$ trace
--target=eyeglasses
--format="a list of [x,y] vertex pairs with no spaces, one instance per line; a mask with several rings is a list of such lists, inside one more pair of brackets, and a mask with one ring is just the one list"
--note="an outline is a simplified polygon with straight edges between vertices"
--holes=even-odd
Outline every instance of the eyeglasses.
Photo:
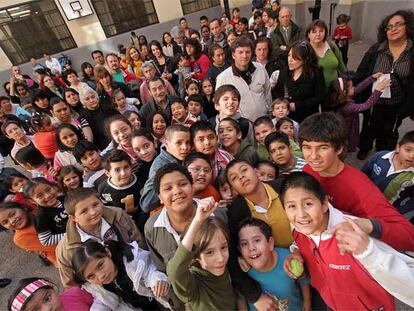
[[201,172],[205,172],[203,173],[208,174],[212,172],[212,169],[210,168],[204,167],[206,168],[196,167],[188,167],[188,169],[190,172],[197,173],[197,174]]
[[387,25],[389,26],[385,27],[385,31],[392,31],[394,29],[400,29],[402,27],[406,25],[406,23],[404,22],[397,22],[397,23],[393,25]]

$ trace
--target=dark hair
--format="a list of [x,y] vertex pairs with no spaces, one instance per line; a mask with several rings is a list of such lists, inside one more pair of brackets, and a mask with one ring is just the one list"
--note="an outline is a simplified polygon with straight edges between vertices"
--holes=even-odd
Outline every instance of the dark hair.
[[64,103],[66,104],[64,105],[68,105],[62,98],[58,97],[54,97],[50,99],[49,103],[49,107],[51,111],[53,111],[53,107],[59,103],[63,102]]
[[241,37],[237,37],[231,46],[231,52],[234,53],[237,48],[242,47],[250,47],[252,53],[254,50],[254,45],[252,41],[248,37],[244,36],[239,36]]
[[299,131],[298,140],[301,148],[304,141],[308,141],[327,142],[331,144],[333,148],[337,151],[343,146],[343,150],[342,155],[345,156],[345,152],[347,143],[347,130],[345,126],[344,122],[342,118],[336,114],[331,112],[324,112],[320,113],[316,113],[308,117],[301,123]]
[[200,32],[194,29],[190,29],[189,31],[189,35],[191,39],[193,34],[194,36],[194,34],[200,39],[201,39],[201,35]]
[[258,168],[262,165],[266,165],[271,167],[275,169],[275,174],[277,177],[278,173],[278,168],[274,163],[269,160],[261,160],[256,162],[254,168],[256,169],[260,169]]
[[266,149],[269,151],[270,147],[270,145],[274,142],[279,142],[284,144],[288,146],[290,146],[289,138],[287,134],[280,132],[273,132],[266,136],[265,140],[264,141]]
[[197,39],[193,38],[185,38],[183,44],[184,42],[184,47],[183,51],[184,55],[189,56],[187,53],[186,48],[187,45],[190,45],[194,47],[195,48],[194,55],[194,59],[197,60],[199,59],[202,53],[202,48],[200,43]]
[[292,58],[303,61],[303,73],[304,77],[309,78],[316,76],[320,70],[317,57],[312,47],[309,42],[305,41],[298,41],[293,43],[290,49],[292,52]]
[[143,123],[142,116],[138,113],[135,111],[127,111],[122,114],[129,120],[129,117],[133,114],[137,115],[139,120],[140,120],[141,124]]
[[[198,81],[193,79],[188,80],[185,84],[185,90],[187,90],[190,86],[194,84],[194,86],[195,84],[200,91],[200,87]],[[198,94],[192,94],[195,95],[200,95]]]
[[67,79],[68,75],[71,74],[75,74],[76,77],[78,77],[78,75],[76,71],[72,69],[66,69],[64,72],[64,78]]
[[72,151],[72,153],[75,158],[79,163],[81,162],[81,158],[84,156],[87,151],[95,151],[100,152],[98,147],[94,144],[93,143],[88,141],[89,140],[80,140],[75,146]]
[[198,132],[201,131],[211,131],[217,136],[214,126],[208,121],[204,120],[200,120],[198,121],[197,121],[190,126],[190,132],[192,141],[193,140]]
[[294,125],[293,121],[289,118],[287,117],[283,117],[279,119],[276,123],[275,127],[277,131],[280,131],[280,127],[285,123],[286,123],[286,122],[291,124]]
[[320,28],[324,29],[325,33],[323,40],[325,42],[328,36],[328,28],[326,24],[323,20],[319,19],[312,21],[307,27],[305,33],[305,37],[308,41],[309,39],[309,33],[312,31],[316,28]]
[[82,187],[75,190],[71,191],[70,191],[66,194],[64,202],[64,207],[68,215],[74,215],[75,213],[75,208],[78,203],[90,197],[95,197],[100,200],[99,196],[95,188],[84,188]]
[[38,89],[36,90],[35,90],[32,98],[34,105],[35,103],[38,99],[43,99],[48,98],[48,97],[45,91],[41,90],[42,89]]
[[279,97],[277,98],[272,102],[271,107],[273,111],[275,105],[282,103],[286,104],[286,105],[289,111],[290,109],[289,104],[290,104],[289,100],[283,97]]
[[91,52],[91,56],[93,60],[93,54],[97,54],[98,53],[102,55],[103,56],[104,56],[103,52],[100,50],[95,50]]
[[79,97],[79,92],[72,88],[64,88],[63,92],[63,96],[66,103],[66,93],[70,92],[78,95]]
[[48,185],[54,188],[59,188],[57,184],[46,179],[47,178],[41,177],[35,177],[37,178],[30,179],[28,183],[23,187],[23,193],[26,198],[31,199],[32,199],[32,192],[36,186],[43,184],[44,185]]
[[157,115],[161,115],[165,122],[167,129],[170,125],[170,121],[166,114],[164,112],[160,111],[155,111],[148,115],[145,121],[145,125],[147,129],[151,131],[153,134],[153,121],[155,116]]
[[411,10],[399,10],[389,15],[383,19],[378,27],[377,33],[377,39],[379,43],[386,41],[387,41],[387,31],[384,29],[387,27],[390,20],[391,19],[396,16],[402,16],[405,22],[407,37],[411,39],[412,41],[414,38],[414,11],[410,9]]
[[255,120],[253,124],[253,128],[263,124],[267,124],[268,125],[272,127],[270,128],[274,128],[274,125],[271,118],[267,116],[261,116]]
[[234,12],[239,12],[240,14],[240,9],[238,7],[234,7],[232,10],[232,14],[236,13]]
[[162,47],[160,42],[156,40],[153,40],[149,43],[148,48],[149,46],[149,51],[153,58],[155,59],[155,57],[152,53],[152,49],[151,48],[152,46],[156,46],[160,51],[161,55],[164,55],[162,56],[166,57],[164,54]]
[[14,178],[22,178],[28,180],[30,179],[18,171],[17,170],[13,172],[12,173],[8,174],[4,180],[4,185],[7,191],[11,192],[12,185]]
[[111,163],[121,162],[122,161],[127,161],[128,165],[132,165],[131,159],[130,157],[125,151],[117,149],[113,149],[109,151],[102,157],[103,165],[103,166],[106,171],[110,171],[111,167]]
[[183,17],[179,19],[179,23],[181,23],[181,21],[187,21],[186,18]]
[[133,131],[131,135],[131,139],[133,139],[135,137],[145,137],[145,138],[153,143],[155,143],[154,137],[151,133],[147,128],[141,128]]
[[265,237],[268,242],[271,237],[272,237],[272,229],[267,223],[262,220],[255,218],[251,217],[247,217],[249,218],[246,218],[241,221],[240,222],[238,226],[238,241],[239,239],[239,234],[242,229],[246,227],[257,227],[260,231]]
[[230,92],[235,96],[236,96],[240,103],[241,97],[240,93],[234,85],[228,84],[224,84],[217,88],[214,94],[213,100],[214,104],[214,105],[218,105],[220,99],[225,93]]
[[6,120],[1,126],[1,131],[5,137],[6,135],[7,137],[6,133],[6,129],[9,125],[14,124],[22,129],[23,129],[23,127],[21,123],[15,120]]
[[267,59],[269,60],[272,58],[273,54],[273,45],[271,41],[268,37],[264,36],[262,36],[258,38],[257,39],[255,42],[254,49],[251,51],[255,52],[256,48],[259,43],[266,43],[268,48],[268,54]]
[[[30,278],[26,278],[19,280],[18,286],[13,292],[10,296],[8,300],[8,310],[13,310],[12,305],[14,300],[25,287],[31,283],[36,281],[39,280],[43,280],[51,284],[50,286],[45,286],[38,289],[53,289],[55,284],[49,280],[45,278],[36,277],[32,277]],[[25,300],[20,310],[24,310],[27,304],[32,298],[36,291],[35,291]]]
[[5,100],[9,101],[10,103],[10,98],[7,96],[0,96],[0,103]]
[[[81,68],[82,74],[84,79],[89,79],[89,77],[86,73],[85,69],[89,67],[91,67],[93,69],[92,63],[91,65],[89,62],[84,62],[81,64]],[[92,77],[93,75],[93,70],[92,72]]]
[[191,175],[187,169],[181,165],[177,163],[169,163],[165,165],[158,169],[154,177],[154,189],[155,193],[159,194],[160,192],[161,179],[167,174],[173,173],[174,172],[178,172],[184,175],[192,185],[193,181],[193,180]]
[[343,24],[344,23],[348,23],[351,19],[352,18],[348,15],[344,14],[339,14],[336,19],[337,25]]
[[405,133],[398,143],[399,146],[401,146],[408,143],[414,143],[414,130]]
[[184,161],[183,164],[184,167],[188,168],[188,166],[198,159],[201,159],[208,163],[208,164],[212,169],[212,165],[209,156],[203,153],[199,152],[193,152],[187,156]]
[[57,180],[59,186],[63,191],[67,192],[68,190],[64,184],[64,177],[70,173],[74,173],[79,177],[80,181],[80,187],[82,187],[83,181],[83,171],[82,173],[79,169],[72,165],[66,165],[68,166],[63,166],[58,169],[58,173]]
[[208,20],[208,17],[204,15],[203,14],[200,18],[200,21],[204,20]]
[[294,188],[301,188],[312,193],[322,202],[326,199],[326,195],[322,187],[318,181],[312,176],[306,173],[302,172],[292,172],[283,180],[279,194],[283,206],[284,204],[284,198],[287,190]]
[[35,113],[35,114],[31,116],[29,120],[30,122],[30,127],[31,127],[33,131],[37,132],[42,129],[45,125],[45,123],[47,120],[51,121],[50,118],[50,116],[45,113]]
[[[126,243],[122,242],[109,240],[104,242],[104,245],[103,245],[95,240],[90,239],[80,245],[75,251],[71,261],[74,273],[74,278],[75,282],[81,285],[87,282],[84,277],[83,274],[85,270],[91,259],[99,259],[111,256],[111,260],[114,262],[115,266],[121,264],[122,266],[124,257],[126,258],[127,262],[131,262],[134,258],[132,250],[132,246]],[[111,255],[107,254],[107,249],[109,250]]]
[[242,132],[241,129],[239,122],[233,119],[234,118],[227,117],[222,119],[219,122],[220,125],[223,122],[230,122],[235,129],[237,134]]
[[46,160],[44,156],[42,154],[34,145],[30,144],[30,145],[24,147],[17,151],[15,158],[16,161],[23,164],[29,164],[34,167],[37,167],[43,164]]
[[248,19],[246,17],[242,17],[240,18],[238,23],[241,23],[245,25],[246,26],[248,26]]
[[179,132],[181,132],[190,133],[190,132],[189,128],[181,124],[174,124],[172,125],[167,127],[165,134],[166,140],[169,141],[170,141],[174,133]]
[[170,105],[171,108],[173,104],[178,103],[182,105],[183,107],[187,108],[188,106],[187,102],[181,98],[177,97],[175,97],[171,100]]
[[213,45],[212,43],[208,49],[208,55],[210,58],[212,60],[214,56],[215,52],[215,51],[220,49],[224,50],[223,47],[222,47],[218,44],[217,43],[213,43]]
[[210,32],[210,30],[209,26],[205,25],[204,25],[202,26],[201,27],[201,31],[202,33],[203,29],[207,28],[209,30]]
[[261,11],[257,11],[253,14],[253,18],[256,19],[260,17],[261,19],[262,15],[262,12]]
[[62,124],[60,124],[56,129],[56,139],[57,147],[58,147],[60,151],[71,151],[71,149],[64,145],[60,138],[60,132],[64,129],[69,129],[73,131],[77,137],[78,141],[78,142],[84,139],[83,134],[79,131],[80,130],[71,124],[65,123]]
[[222,187],[227,183],[228,183],[226,176],[226,174],[225,170],[221,170],[218,175],[216,179],[216,189],[218,190]]
[[147,83],[148,89],[150,89],[150,83],[154,82],[161,81],[164,86],[165,86],[165,82],[161,77],[156,75],[157,76],[155,76],[150,79],[149,80]]
[[193,101],[199,103],[203,108],[204,104],[204,100],[202,96],[203,95],[198,94],[195,94],[188,96],[187,100],[187,104],[188,106],[189,102]]
[[[353,81],[345,76],[346,75],[341,75],[341,77],[334,80],[331,84],[328,91],[325,101],[324,105],[327,110],[331,110],[337,112],[344,107],[347,102],[348,98],[347,94],[348,90],[348,84]],[[341,88],[341,84],[339,79],[342,79],[343,83],[343,89]]]
[[230,186],[231,184],[228,179],[228,174],[231,168],[236,165],[242,163],[247,165],[253,168],[253,167],[250,163],[245,160],[236,158],[236,159],[231,160],[228,164],[225,170],[225,174],[227,182],[228,182]]
[[270,18],[276,20],[278,19],[279,15],[279,13],[275,11],[271,10],[269,10],[268,14],[268,18]]
[[187,57],[182,53],[176,53],[173,58],[174,64],[177,68],[179,64],[179,63],[183,57],[184,58],[186,59]]
[[162,44],[165,46],[167,46],[167,42],[165,41],[164,37],[167,33],[171,38],[171,43],[175,42],[174,41],[174,39],[171,35],[170,32],[164,32],[162,36]]
[[113,140],[112,135],[110,129],[111,124],[116,121],[121,121],[128,125],[131,129],[132,131],[132,126],[128,119],[123,115],[121,114],[116,114],[114,115],[109,117],[105,120],[104,124],[105,130],[107,137],[111,140]]

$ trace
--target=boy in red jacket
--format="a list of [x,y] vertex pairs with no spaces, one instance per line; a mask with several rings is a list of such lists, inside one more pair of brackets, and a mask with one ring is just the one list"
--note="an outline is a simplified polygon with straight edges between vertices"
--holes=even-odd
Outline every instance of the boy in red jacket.
[[346,164],[342,160],[346,146],[347,133],[341,118],[333,113],[323,112],[308,117],[301,124],[299,132],[299,141],[306,164],[302,170],[316,178],[320,183],[324,191],[328,196],[330,203],[341,211],[355,216],[369,219],[370,221],[365,223],[364,231],[372,237],[380,240],[400,251],[414,251],[414,226],[407,221],[387,200],[381,192],[364,173]]
[[335,42],[339,48],[342,54],[342,57],[345,65],[347,65],[348,59],[348,52],[349,42],[352,38],[352,30],[350,26],[348,24],[350,20],[350,16],[349,16],[345,14],[340,14],[337,18],[337,25],[334,31],[333,38]]

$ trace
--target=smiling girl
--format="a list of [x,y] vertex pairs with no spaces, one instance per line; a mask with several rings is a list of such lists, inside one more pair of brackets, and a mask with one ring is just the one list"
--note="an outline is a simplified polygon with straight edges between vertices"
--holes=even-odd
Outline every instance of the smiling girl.
[[155,112],[149,116],[146,121],[147,128],[149,128],[157,142],[157,145],[161,147],[165,145],[166,141],[165,134],[165,132],[170,123],[168,119],[164,113],[160,112]]
[[77,169],[76,167],[72,165],[67,165],[69,166],[64,166],[59,169],[58,174],[58,178],[57,176],[59,186],[65,193],[69,191],[73,191],[77,189],[82,187],[83,183],[82,170]]
[[59,190],[58,185],[49,181],[42,177],[38,177],[33,179],[24,186],[24,194],[38,205],[39,209],[39,213],[35,219],[34,223],[40,243],[45,246],[56,245],[66,232],[66,225],[68,218],[68,216],[63,206],[63,196],[59,196]]
[[94,296],[93,310],[100,310],[108,308],[112,310],[137,310],[134,308],[141,308],[144,310],[155,310],[159,309],[157,305],[151,298],[156,298],[164,307],[168,307],[168,303],[162,298],[167,295],[169,288],[167,277],[164,273],[157,271],[155,266],[150,257],[150,253],[140,248],[136,242],[128,244],[116,241],[106,241],[104,245],[93,240],[88,240],[77,249],[72,258],[72,264],[74,271],[76,283],[84,285],[82,287]]
[[72,150],[77,143],[83,139],[83,137],[76,127],[71,124],[60,124],[56,130],[56,137],[57,145],[59,149],[55,154],[54,161],[54,169],[56,170],[63,166],[69,165],[73,165],[80,170],[84,170],[81,164],[77,162],[76,158],[72,155]]

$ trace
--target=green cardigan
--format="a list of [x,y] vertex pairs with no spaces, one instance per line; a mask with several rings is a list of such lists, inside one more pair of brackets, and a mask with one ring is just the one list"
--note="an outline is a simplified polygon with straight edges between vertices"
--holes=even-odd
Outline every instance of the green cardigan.
[[330,49],[327,51],[323,57],[318,57],[318,65],[322,68],[325,81],[326,89],[328,90],[331,84],[334,80],[338,78],[338,73],[344,73],[347,69],[343,61],[341,52],[337,46],[334,42],[329,42]]
[[167,274],[176,295],[184,304],[189,304],[192,310],[237,310],[237,300],[235,292],[232,287],[229,273],[226,268],[224,275],[216,276],[198,267],[191,265],[194,258],[194,253],[190,252],[180,244],[173,258],[168,262],[167,269]]

